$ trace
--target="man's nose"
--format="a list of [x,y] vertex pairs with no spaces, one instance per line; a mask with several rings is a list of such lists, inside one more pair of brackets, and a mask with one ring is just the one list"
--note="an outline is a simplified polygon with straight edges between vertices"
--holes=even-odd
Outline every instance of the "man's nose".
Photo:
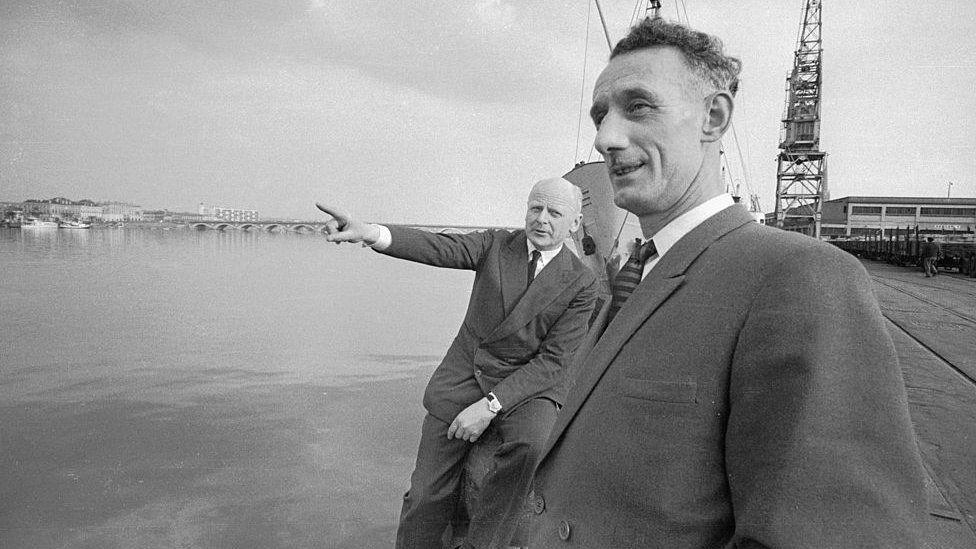
[[551,220],[551,216],[549,212],[548,208],[543,208],[539,213],[536,220],[540,223],[547,223]]
[[594,146],[601,154],[606,155],[612,151],[619,150],[626,148],[627,140],[624,125],[624,120],[619,116],[612,112],[608,112],[600,122],[594,142]]

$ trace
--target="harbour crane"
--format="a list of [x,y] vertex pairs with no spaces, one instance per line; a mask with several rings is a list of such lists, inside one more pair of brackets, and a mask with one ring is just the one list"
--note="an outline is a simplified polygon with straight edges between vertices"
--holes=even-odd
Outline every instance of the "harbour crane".
[[822,82],[821,0],[807,0],[797,42],[793,68],[787,79],[787,94],[779,147],[775,212],[776,224],[779,228],[807,233],[820,238],[822,202],[829,199],[827,183],[826,162],[827,153],[820,150],[820,113]]

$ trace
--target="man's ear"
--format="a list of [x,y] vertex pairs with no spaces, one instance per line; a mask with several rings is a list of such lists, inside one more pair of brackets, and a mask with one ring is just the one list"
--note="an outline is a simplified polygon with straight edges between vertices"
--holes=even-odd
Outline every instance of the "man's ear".
[[577,214],[573,224],[571,226],[570,233],[574,233],[578,231],[581,225],[582,221],[582,214]]
[[714,142],[719,140],[728,129],[731,123],[732,115],[734,107],[734,102],[730,93],[726,91],[720,91],[709,95],[706,99],[707,116],[703,122],[702,137],[702,142]]

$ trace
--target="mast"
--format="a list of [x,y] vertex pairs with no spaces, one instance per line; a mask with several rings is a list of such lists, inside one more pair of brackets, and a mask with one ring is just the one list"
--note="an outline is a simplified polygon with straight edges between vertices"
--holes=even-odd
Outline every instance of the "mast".
[[820,125],[822,40],[821,35],[821,0],[807,0],[798,38],[793,69],[787,80],[787,94],[779,147],[775,213],[777,226],[782,229],[800,231],[819,239],[821,231],[821,213],[823,200],[828,199],[826,168],[826,152],[819,149]]

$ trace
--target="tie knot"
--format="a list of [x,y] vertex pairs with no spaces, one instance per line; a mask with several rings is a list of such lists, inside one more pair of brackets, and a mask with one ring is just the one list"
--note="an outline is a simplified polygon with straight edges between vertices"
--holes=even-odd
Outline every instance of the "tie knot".
[[536,250],[532,250],[531,258],[531,261],[537,262],[541,257],[541,253],[539,250],[535,249]]
[[631,256],[630,261],[638,263],[642,265],[652,256],[656,254],[656,249],[652,240],[647,240],[644,244],[640,245]]
[[646,260],[657,253],[656,248],[652,240],[647,240],[641,247],[639,253],[640,258],[642,263],[648,261]]

